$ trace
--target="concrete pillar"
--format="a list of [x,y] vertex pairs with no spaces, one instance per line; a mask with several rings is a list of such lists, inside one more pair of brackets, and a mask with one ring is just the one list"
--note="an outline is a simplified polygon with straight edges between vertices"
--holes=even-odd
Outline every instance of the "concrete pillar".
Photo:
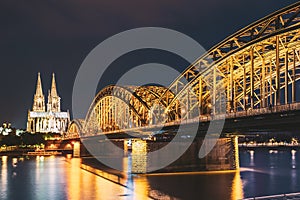
[[[215,145],[215,139],[209,139],[203,145],[203,138],[197,138],[189,147],[184,154],[180,156],[180,158],[163,169],[158,169],[161,171],[171,172],[182,171],[213,171],[232,170],[239,169],[238,137],[230,137],[228,138],[219,138]],[[166,145],[167,145],[167,142],[158,141],[142,140],[134,140],[132,143],[132,151],[131,155],[132,161],[132,165],[131,167],[132,173],[146,173],[148,169],[154,167],[152,162],[155,160],[150,161],[148,157],[148,153],[160,149]],[[214,145],[214,147],[208,154],[205,158],[199,159],[198,155],[200,148],[207,148],[201,146],[206,145],[209,150],[211,145]],[[176,141],[178,148],[185,145],[185,141]],[[163,157],[159,156],[156,161],[159,162],[159,159],[164,159]],[[171,155],[175,152],[170,152]]]
[[78,157],[76,158],[80,157],[80,142],[74,142],[73,149],[73,157],[75,158]]
[[147,164],[148,166],[147,159],[147,141],[143,140],[134,140],[132,143],[132,155],[131,153],[132,159],[132,165],[131,167],[132,173],[146,173],[147,171]]

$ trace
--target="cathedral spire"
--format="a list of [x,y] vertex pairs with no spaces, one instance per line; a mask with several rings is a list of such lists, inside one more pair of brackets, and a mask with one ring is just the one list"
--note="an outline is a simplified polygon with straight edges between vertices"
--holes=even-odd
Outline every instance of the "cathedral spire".
[[52,80],[51,91],[51,96],[53,97],[57,97],[58,95],[57,94],[56,83],[55,79],[55,75],[53,72],[52,76]]
[[43,93],[42,88],[42,84],[40,74],[39,72],[38,75],[36,88],[36,92],[34,96],[33,109],[33,111],[45,111],[45,102]]
[[49,93],[48,98],[47,110],[49,111],[56,112],[60,112],[60,98],[57,93],[55,77],[55,75],[53,72],[52,76],[52,80],[51,89]]
[[43,96],[42,85],[41,81],[40,72],[38,72],[38,76],[36,88],[36,92],[35,95],[38,96]]
[[[41,133],[58,133],[62,134],[66,132],[68,128],[70,121],[70,117],[69,112],[62,112],[60,106],[61,102],[61,98],[58,96],[57,91],[55,79],[55,74],[52,75],[52,82],[50,87],[48,91],[48,100],[46,105],[47,109],[45,112],[45,100],[44,96],[42,89],[42,83],[40,73],[38,73],[36,89],[34,96],[33,108],[32,111],[28,111],[27,126],[27,132],[34,133],[40,132]],[[47,95],[46,91],[45,95]]]

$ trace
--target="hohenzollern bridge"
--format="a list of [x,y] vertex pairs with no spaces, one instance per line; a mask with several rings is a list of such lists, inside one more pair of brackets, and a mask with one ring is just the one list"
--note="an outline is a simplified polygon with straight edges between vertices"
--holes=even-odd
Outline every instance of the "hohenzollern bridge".
[[86,118],[81,120],[77,119],[73,120],[65,137],[66,141],[80,137],[92,137],[105,134],[112,135],[116,138],[124,132],[136,132],[147,135],[151,134],[155,127],[174,127],[182,123],[186,125],[199,121],[201,130],[201,124],[207,124],[212,120],[216,120],[225,116],[225,123],[223,133],[248,132],[265,129],[271,131],[284,129],[291,130],[291,123],[296,127],[299,120],[299,112],[300,107],[297,81],[300,77],[300,2],[271,14],[240,30],[212,48],[184,70],[173,82],[168,88],[160,86],[119,86],[115,85],[106,87],[99,92],[94,99],[87,113]]

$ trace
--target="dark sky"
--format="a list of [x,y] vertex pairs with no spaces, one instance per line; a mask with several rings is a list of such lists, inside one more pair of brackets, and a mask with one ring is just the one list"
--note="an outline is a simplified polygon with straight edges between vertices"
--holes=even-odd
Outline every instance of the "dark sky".
[[[125,30],[140,27],[150,26],[170,28],[186,34],[196,40],[208,50],[211,47],[243,27],[277,10],[298,1],[286,0],[282,1],[274,0],[213,0],[177,1],[171,0],[159,1],[133,0],[135,1],[68,0],[60,1],[56,0],[48,1],[35,0],[29,1],[0,0],[0,58],[1,73],[0,84],[1,90],[0,121],[10,121],[14,127],[26,128],[27,110],[32,107],[32,101],[35,89],[37,72],[41,71],[44,93],[50,88],[51,73],[56,72],[58,91],[62,99],[62,109],[71,109],[71,99],[73,84],[76,74],[82,62],[89,52],[102,41],[111,36]],[[114,82],[120,73],[127,70],[136,65],[151,62],[159,62],[171,65],[179,65],[183,70],[186,66],[182,60],[170,59],[167,52],[148,51],[141,56],[140,52],[131,53],[122,57],[113,63],[104,80],[99,83],[100,88]]]

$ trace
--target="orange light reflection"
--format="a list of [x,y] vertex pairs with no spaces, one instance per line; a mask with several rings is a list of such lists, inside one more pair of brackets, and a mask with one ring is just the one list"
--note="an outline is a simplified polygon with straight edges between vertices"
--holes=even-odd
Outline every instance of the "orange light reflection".
[[8,157],[6,156],[2,156],[1,174],[1,180],[0,178],[1,185],[0,183],[1,187],[1,190],[0,188],[1,193],[1,197],[5,199],[7,198],[7,178],[8,174],[7,165],[7,161]]
[[244,197],[243,188],[243,184],[241,179],[240,172],[241,171],[237,170],[234,176],[234,178],[232,184],[232,189],[231,198],[232,200],[243,199]]
[[132,198],[138,200],[143,199],[148,199],[149,197],[149,184],[146,176],[142,176],[140,177],[134,178],[134,191],[133,195],[135,196]]

